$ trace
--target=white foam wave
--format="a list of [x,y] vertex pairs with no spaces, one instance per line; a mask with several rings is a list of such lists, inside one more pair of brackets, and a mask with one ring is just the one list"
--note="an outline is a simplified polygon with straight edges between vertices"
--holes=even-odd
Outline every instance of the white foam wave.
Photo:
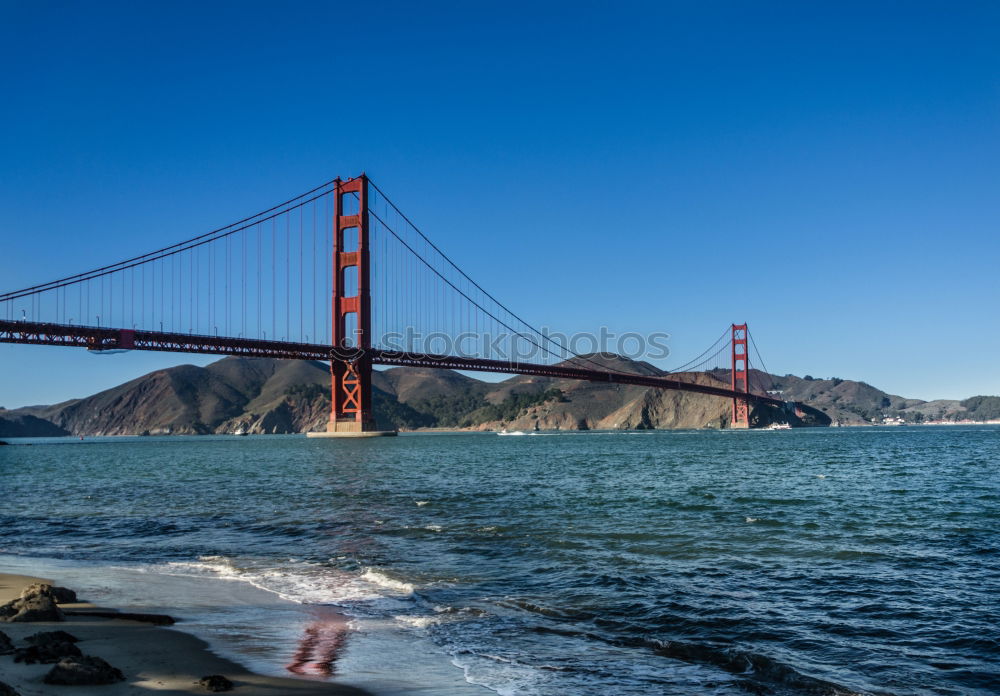
[[541,693],[540,688],[544,680],[543,676],[537,669],[497,655],[481,654],[463,651],[452,655],[451,663],[463,671],[466,682],[487,688],[500,696],[535,696]]
[[410,627],[422,629],[439,622],[441,618],[433,616],[416,616],[398,615],[393,618],[401,624]]
[[412,584],[392,578],[376,568],[367,568],[359,575],[342,571],[315,563],[300,561],[287,561],[283,567],[259,566],[249,561],[241,565],[228,558],[216,556],[204,556],[195,561],[176,561],[150,568],[150,572],[159,572],[172,575],[206,577],[243,582],[277,595],[286,600],[301,604],[322,604],[337,605],[350,614],[352,609],[362,609],[366,606],[388,601],[394,603],[412,596],[415,588]]
[[376,569],[368,568],[359,578],[382,588],[384,588],[408,595],[414,592],[414,586],[408,583],[392,578]]

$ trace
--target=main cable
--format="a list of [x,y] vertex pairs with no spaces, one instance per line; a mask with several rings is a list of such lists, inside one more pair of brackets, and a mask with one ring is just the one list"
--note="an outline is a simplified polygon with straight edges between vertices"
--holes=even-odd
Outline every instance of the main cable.
[[253,220],[262,222],[297,208],[332,192],[328,191],[281,211],[270,217],[263,217],[336,183],[334,179],[286,201],[238,221],[175,244],[122,261],[60,279],[18,290],[0,294],[0,302],[12,300],[34,293],[43,292],[122,270],[172,255],[230,235],[250,226],[231,229]]
[[[526,321],[498,300],[475,281],[467,274],[447,255],[439,248],[414,224],[377,185],[374,181],[369,178],[369,183],[395,211],[421,238],[470,283],[503,310],[533,332],[559,348],[564,353],[568,353],[578,359],[583,360],[593,365],[600,367],[602,371],[626,375],[634,374],[608,367],[583,356],[562,345]],[[426,265],[454,289],[475,306],[509,330],[559,359],[567,360],[565,355],[561,355],[544,348],[536,342],[525,337],[523,333],[517,331],[500,320],[460,290],[410,247],[375,213],[370,208],[368,212],[374,216],[415,255]],[[572,362],[572,358],[567,359]]]

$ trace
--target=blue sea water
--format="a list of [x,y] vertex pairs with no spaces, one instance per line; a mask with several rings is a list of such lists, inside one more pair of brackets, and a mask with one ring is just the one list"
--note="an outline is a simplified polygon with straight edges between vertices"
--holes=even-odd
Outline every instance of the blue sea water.
[[333,608],[351,617],[351,629],[330,672],[336,677],[389,693],[428,688],[423,693],[539,695],[670,694],[997,694],[1000,683],[1000,427],[958,426],[773,431],[575,432],[503,437],[492,434],[420,434],[373,440],[313,440],[294,436],[133,438],[19,441],[33,446],[0,447],[0,567],[47,570],[80,582],[96,597],[143,606],[169,606],[217,648],[263,671],[281,674],[307,643],[320,652],[339,638],[325,635],[323,612]]

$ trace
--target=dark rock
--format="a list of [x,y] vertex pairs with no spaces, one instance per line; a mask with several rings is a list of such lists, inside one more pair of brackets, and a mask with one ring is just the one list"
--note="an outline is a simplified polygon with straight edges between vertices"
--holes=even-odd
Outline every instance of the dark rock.
[[42,680],[47,684],[68,685],[100,685],[111,684],[126,679],[121,671],[113,667],[101,658],[91,656],[65,657],[49,671]]
[[[0,446],[5,446],[10,444],[7,442],[0,440]],[[0,682],[0,686],[5,687],[7,686],[1,683]],[[2,690],[0,690],[0,694],[3,694]],[[6,687],[9,688],[11,687]]]
[[176,621],[168,615],[143,613],[95,610],[65,610],[64,615],[74,617],[90,617],[131,620],[156,625],[173,625]]
[[27,664],[54,664],[67,657],[78,657],[83,655],[73,642],[61,642],[49,642],[16,649],[14,657],[14,662],[23,662]]
[[[0,682],[0,696],[20,696],[19,692],[18,692],[6,683]],[[5,443],[0,443],[1,444],[7,444]]]
[[8,655],[14,653],[14,647],[12,642],[9,637],[4,633],[0,630],[0,655]]
[[19,598],[0,606],[0,621],[13,622],[56,621],[64,621],[63,612],[58,608],[50,585],[35,584],[29,586],[24,590]]
[[234,687],[233,683],[224,676],[220,675],[212,675],[203,677],[199,680],[199,684],[204,687],[207,691],[214,692],[223,692],[232,690]]
[[78,602],[77,593],[73,590],[65,587],[53,586],[52,589],[52,595],[56,602],[60,604],[69,603],[74,603]]
[[63,642],[76,643],[80,640],[66,631],[58,630],[57,631],[41,632],[25,637],[24,640],[30,644],[38,645],[47,643],[58,642]]

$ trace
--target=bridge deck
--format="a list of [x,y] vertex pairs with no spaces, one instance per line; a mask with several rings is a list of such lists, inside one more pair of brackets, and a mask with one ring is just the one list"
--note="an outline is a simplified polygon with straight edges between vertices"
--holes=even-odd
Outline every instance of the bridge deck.
[[[364,353],[356,349],[334,349],[329,345],[146,331],[35,322],[0,320],[0,343],[7,343],[75,347],[98,351],[135,350],[325,361],[333,359],[358,360]],[[408,353],[373,349],[367,352],[373,365],[422,367],[538,376],[641,386],[706,394],[726,398],[744,398],[751,402],[783,406],[783,401],[766,395],[739,392],[729,389],[663,377],[579,368],[565,365],[551,365],[416,353]]]

